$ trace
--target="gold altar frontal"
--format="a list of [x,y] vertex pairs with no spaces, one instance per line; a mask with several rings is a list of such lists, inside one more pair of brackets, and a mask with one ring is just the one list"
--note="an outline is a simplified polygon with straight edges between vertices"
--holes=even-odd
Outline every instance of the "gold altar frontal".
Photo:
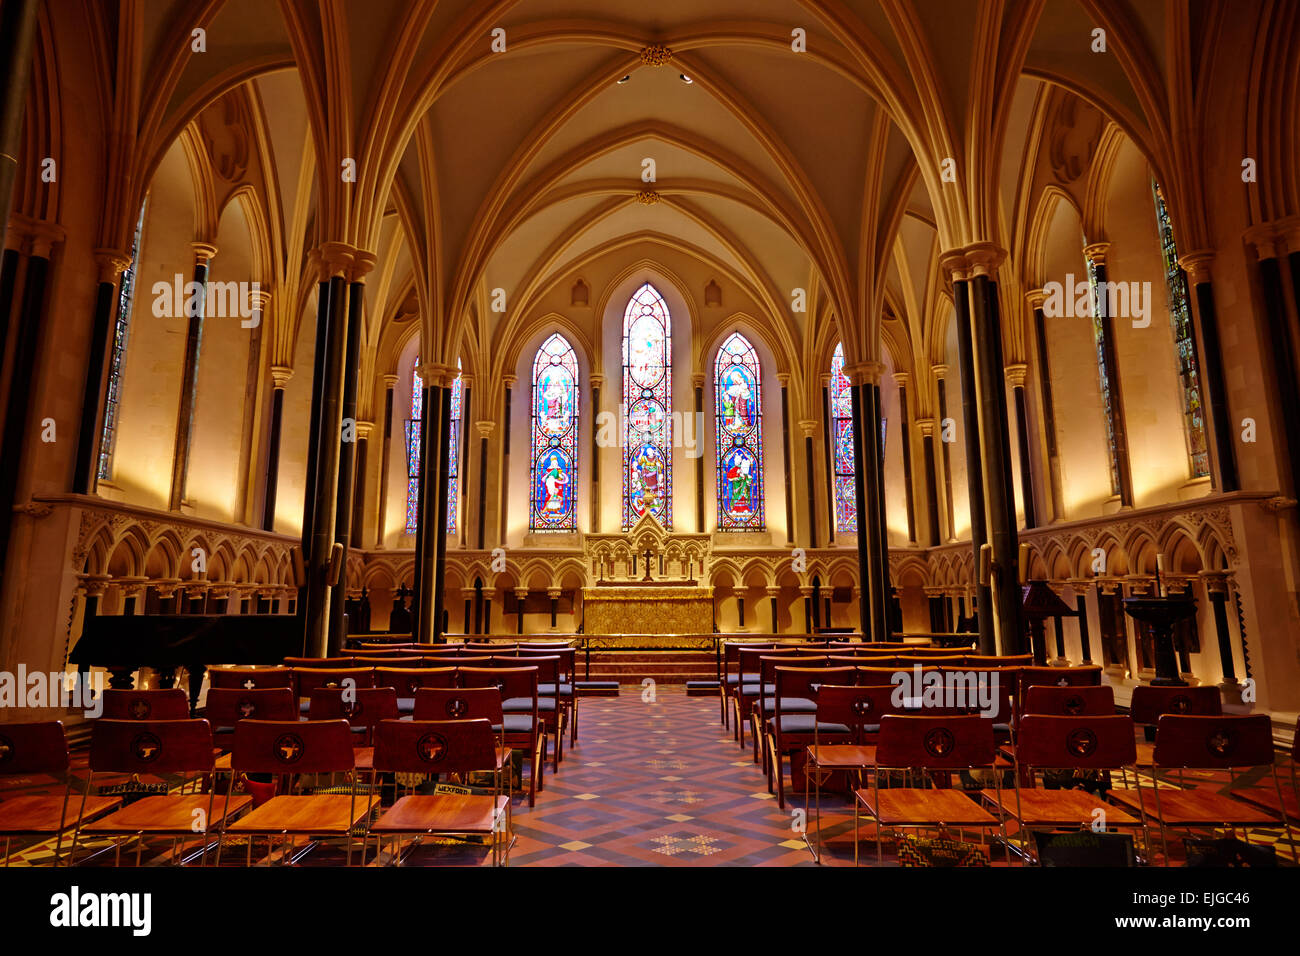
[[713,588],[664,582],[658,584],[587,587],[583,589],[584,630],[592,647],[704,648],[712,646],[713,618]]

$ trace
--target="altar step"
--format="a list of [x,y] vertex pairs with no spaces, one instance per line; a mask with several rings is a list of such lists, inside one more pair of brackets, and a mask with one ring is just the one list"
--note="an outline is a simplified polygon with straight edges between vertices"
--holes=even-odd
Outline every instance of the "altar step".
[[[635,650],[593,649],[591,653],[590,676],[592,680],[618,681],[622,685],[640,685],[646,677],[660,683],[683,684],[688,681],[716,679],[716,660],[713,650],[670,649],[666,650]],[[584,659],[579,655],[578,664],[579,672],[583,670]]]

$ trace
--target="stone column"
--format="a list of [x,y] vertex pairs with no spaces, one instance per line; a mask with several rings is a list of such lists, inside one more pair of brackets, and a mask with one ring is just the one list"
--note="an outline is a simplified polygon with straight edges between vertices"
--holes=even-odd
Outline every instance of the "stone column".
[[252,524],[260,519],[254,519],[251,514],[250,497],[255,499],[260,469],[255,464],[256,420],[262,394],[261,355],[263,335],[266,325],[264,319],[271,296],[270,292],[259,289],[250,293],[253,316],[245,377],[245,386],[239,460],[236,472],[237,480],[236,499],[233,511],[237,522],[241,524]]
[[1042,289],[1037,289],[1026,294],[1026,299],[1033,313],[1033,319],[1040,404],[1042,410],[1044,435],[1047,447],[1048,473],[1054,522],[1065,519],[1063,489],[1057,436],[1049,350],[1045,330],[1045,318],[1042,307],[1046,297]]
[[275,514],[278,496],[278,485],[280,454],[283,426],[283,411],[286,387],[293,374],[293,369],[287,366],[273,365],[271,369],[273,385],[269,431],[269,439],[264,477],[265,485],[264,505],[261,525],[263,530],[274,531]]
[[1248,231],[1246,237],[1259,261],[1260,286],[1264,301],[1264,317],[1270,346],[1267,350],[1272,359],[1276,391],[1276,426],[1282,435],[1293,497],[1300,484],[1300,438],[1297,434],[1296,423],[1300,421],[1300,388],[1296,368],[1296,346],[1291,323],[1285,304],[1281,268],[1286,244],[1271,226],[1267,224]]
[[766,594],[769,599],[771,615],[771,629],[773,634],[779,633],[779,599],[782,589],[778,586],[770,586],[766,588]]
[[1219,687],[1224,701],[1230,703],[1240,703],[1243,688],[1237,679],[1235,663],[1232,647],[1232,638],[1228,622],[1227,609],[1231,586],[1228,571],[1201,571],[1206,587],[1207,595],[1213,611],[1222,677]]
[[[793,499],[790,436],[790,421],[788,389],[791,377],[789,373],[777,372],[777,379],[780,387],[781,403],[782,453],[784,472],[785,515],[786,525],[786,546],[793,547],[795,539],[794,534]],[[808,477],[808,492],[811,497],[815,497],[815,482],[811,473]]]
[[376,525],[375,546],[378,550],[384,548],[386,517],[390,476],[391,442],[393,434],[396,375],[389,373],[381,377],[385,387],[384,412],[384,422],[381,448],[380,481],[378,492],[378,509]]
[[944,539],[950,542],[956,541],[955,522],[949,441],[944,437],[947,430],[946,424],[949,420],[946,383],[947,366],[942,364],[932,366],[932,371],[935,377],[939,414],[938,426],[940,442],[940,454],[942,465],[945,513],[947,531]]
[[367,478],[369,471],[369,443],[374,431],[374,423],[365,421],[356,421],[356,461],[354,473],[354,484],[349,547],[359,549],[363,547],[365,505],[367,498]]
[[[804,440],[804,452],[806,473],[809,487],[807,517],[808,515],[808,545],[810,549],[817,549],[818,543],[815,494],[812,489],[815,478],[813,439],[818,422],[811,420],[801,420],[798,424]],[[828,545],[834,541],[834,526],[832,521],[829,532]]]
[[1006,366],[1005,373],[1007,381],[1011,385],[1016,418],[1017,447],[1020,466],[1020,485],[1025,529],[1031,529],[1037,526],[1037,520],[1030,449],[1029,428],[1025,383],[1028,369],[1027,365],[1021,363]]
[[933,418],[918,419],[916,424],[922,435],[923,463],[925,486],[927,529],[927,539],[930,547],[938,547],[941,541],[936,455],[934,445],[934,434],[936,422]]
[[516,634],[523,634],[523,624],[525,612],[525,605],[529,592],[527,588],[515,588],[514,592],[517,604],[517,625]]
[[487,479],[489,444],[490,438],[495,428],[495,422],[491,420],[481,420],[474,423],[479,436],[479,449],[477,475],[478,490],[476,504],[476,547],[480,550],[485,549],[485,523],[487,508]]
[[[912,462],[910,410],[908,404],[908,393],[907,388],[910,383],[910,374],[903,372],[894,372],[894,378],[898,388],[900,408],[900,419],[899,438],[903,456],[906,514],[908,529],[908,544],[915,544],[919,541],[916,529]],[[882,468],[884,454],[882,449]]]
[[561,595],[561,589],[557,588],[548,588],[547,593],[550,603],[550,631],[556,631],[557,625],[558,601]]
[[597,443],[598,427],[597,420],[601,412],[601,394],[604,382],[604,376],[594,373],[590,378],[592,399],[591,404],[591,431],[592,437],[588,459],[591,463],[590,525],[592,534],[599,533],[601,508],[600,494],[601,466],[601,449]]

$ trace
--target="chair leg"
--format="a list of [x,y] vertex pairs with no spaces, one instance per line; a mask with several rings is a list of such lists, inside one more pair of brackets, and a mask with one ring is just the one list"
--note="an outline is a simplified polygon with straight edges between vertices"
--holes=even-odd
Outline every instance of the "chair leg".
[[571,735],[570,742],[570,747],[576,747],[577,737],[579,699],[575,692],[572,698],[571,707],[571,718],[572,722],[570,731]]
[[769,752],[769,763],[772,767],[777,786],[778,808],[785,810],[784,789],[784,764],[782,751],[777,747],[775,739],[770,737],[768,742]]

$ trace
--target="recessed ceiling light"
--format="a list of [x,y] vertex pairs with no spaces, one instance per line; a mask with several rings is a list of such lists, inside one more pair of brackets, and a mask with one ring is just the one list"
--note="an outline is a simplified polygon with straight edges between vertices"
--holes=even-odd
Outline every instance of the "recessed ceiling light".
[[690,77],[685,74],[679,74],[681,80],[685,83],[689,85],[693,83],[693,81]]
[[630,75],[626,75],[616,81],[620,85],[627,83],[631,79]]

